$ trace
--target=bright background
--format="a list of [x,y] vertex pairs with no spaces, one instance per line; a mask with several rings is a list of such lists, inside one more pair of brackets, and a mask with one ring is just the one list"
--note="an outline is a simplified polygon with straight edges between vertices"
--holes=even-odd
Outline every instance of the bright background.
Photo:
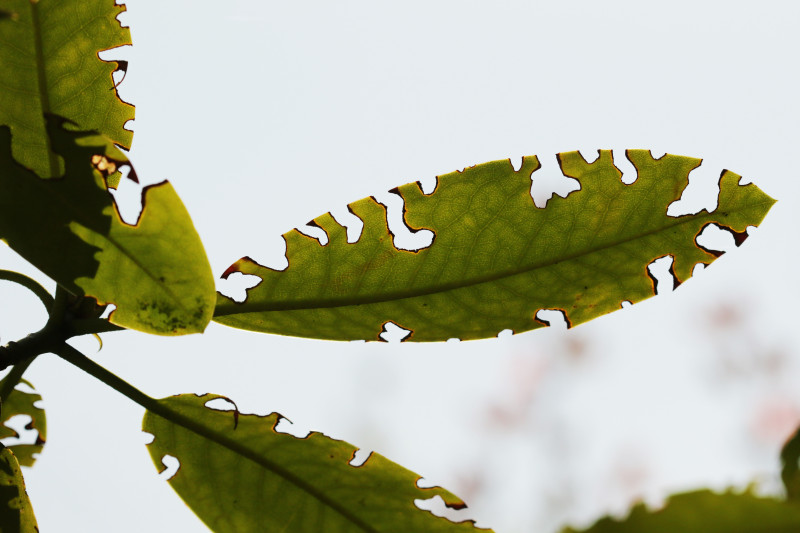
[[[135,47],[116,53],[131,63],[120,94],[137,106],[132,158],[143,182],[172,181],[192,214],[217,276],[242,254],[276,265],[283,254],[280,234],[328,210],[397,185],[491,160],[537,153],[552,165],[556,152],[579,149],[591,160],[597,148],[639,148],[707,158],[697,175],[716,178],[723,166],[751,179],[779,202],[750,240],[678,290],[570,330],[556,327],[507,338],[435,345],[333,343],[248,333],[212,324],[203,336],[160,338],[132,332],[105,334],[103,351],[91,337],[77,343],[91,357],[153,396],[211,391],[232,397],[244,412],[282,412],[300,428],[313,429],[381,453],[465,498],[477,523],[503,533],[553,531],[565,523],[584,525],[605,512],[622,515],[636,498],[656,504],[670,492],[706,486],[722,489],[756,480],[768,491],[779,491],[777,450],[800,419],[800,334],[793,321],[798,300],[796,230],[800,225],[796,168],[800,113],[797,59],[800,6],[797,2],[482,1],[168,1],[130,0],[124,22],[131,26]],[[49,354],[38,359],[26,375],[44,396],[49,426],[49,441],[36,467],[25,474],[42,531],[199,532],[206,530],[157,474],[143,443],[140,407]],[[45,318],[34,297],[1,283],[0,336],[5,343],[40,328]],[[2,246],[0,266],[34,272]]]

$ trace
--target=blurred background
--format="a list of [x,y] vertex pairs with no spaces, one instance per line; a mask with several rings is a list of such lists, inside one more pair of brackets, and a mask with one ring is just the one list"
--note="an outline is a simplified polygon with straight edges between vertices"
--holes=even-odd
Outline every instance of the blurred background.
[[[131,62],[119,93],[137,106],[132,159],[143,184],[171,180],[191,213],[217,276],[243,254],[269,265],[285,263],[281,234],[327,211],[405,183],[492,160],[537,153],[555,171],[555,153],[579,149],[591,161],[599,148],[639,148],[705,158],[693,181],[713,184],[723,167],[741,174],[780,201],[739,250],[723,239],[729,253],[677,289],[567,331],[563,325],[490,340],[431,344],[325,342],[249,333],[212,324],[204,335],[168,339],[131,332],[106,333],[102,351],[93,337],[74,341],[86,354],[153,396],[211,392],[233,397],[243,412],[279,412],[293,420],[296,432],[315,430],[382,454],[463,497],[471,507],[457,515],[504,533],[557,531],[562,525],[585,526],[606,512],[623,517],[634,500],[659,505],[668,493],[706,486],[722,489],[756,481],[763,492],[780,493],[778,451],[800,420],[800,334],[793,324],[800,291],[797,280],[799,82],[796,65],[800,4],[788,1],[605,1],[360,1],[228,2],[131,0],[121,20],[130,27],[135,46],[102,54]],[[54,356],[38,358],[26,375],[45,399],[49,440],[35,468],[24,473],[42,531],[207,531],[153,468],[140,428],[143,409]],[[35,297],[10,284],[0,282],[0,340],[4,343],[39,329],[46,318]],[[53,286],[1,244],[0,267],[22,270]],[[715,205],[707,189],[697,205]]]

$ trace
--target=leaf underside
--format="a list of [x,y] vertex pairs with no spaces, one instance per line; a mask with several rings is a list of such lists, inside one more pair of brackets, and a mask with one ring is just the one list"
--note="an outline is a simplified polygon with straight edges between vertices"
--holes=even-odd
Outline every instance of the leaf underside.
[[[47,432],[45,411],[33,404],[42,400],[42,396],[35,392],[30,393],[15,388],[3,402],[0,409],[0,439],[11,437],[19,437],[16,431],[6,425],[10,418],[19,415],[25,415],[31,418],[30,422],[26,425],[26,429],[34,429],[39,433],[35,444],[15,444],[8,447],[15,455],[20,465],[32,468],[36,460],[35,454],[41,453],[47,438]],[[26,385],[33,388],[30,382],[22,380],[20,381]],[[4,383],[5,379],[0,384]]]
[[602,519],[587,529],[565,529],[562,533],[673,533],[677,532],[686,533],[794,533],[800,530],[800,505],[772,498],[762,498],[749,493],[727,492],[719,495],[706,489],[672,496],[662,510],[649,510],[642,504],[637,504],[626,518],[619,520],[608,517]]
[[178,458],[180,467],[169,482],[192,510],[216,533],[260,533],[265,531],[300,532],[389,532],[406,533],[414,531],[436,532],[477,531],[471,521],[453,523],[416,507],[413,500],[440,496],[449,507],[460,508],[465,505],[456,497],[440,487],[423,489],[416,486],[420,476],[374,453],[359,467],[349,465],[357,448],[315,432],[302,439],[274,430],[281,417],[274,413],[265,417],[211,409],[204,405],[211,400],[223,398],[215,395],[181,395],[160,400],[165,406],[205,428],[210,435],[202,436],[148,411],[144,417],[143,430],[154,435],[154,441],[147,446],[156,467],[163,471],[162,457],[169,455]]
[[435,233],[432,245],[415,252],[396,249],[387,226],[385,208],[370,197],[351,204],[348,208],[365,223],[359,242],[346,243],[346,230],[328,213],[313,220],[330,238],[326,245],[295,230],[285,233],[289,266],[283,272],[267,268],[245,256],[229,268],[223,278],[237,272],[262,278],[241,304],[219,294],[215,314],[216,321],[237,328],[296,336],[343,340],[377,340],[388,321],[411,331],[406,340],[419,341],[487,338],[509,328],[517,333],[545,326],[534,317],[542,309],[562,309],[569,325],[576,325],[621,308],[622,301],[638,302],[656,293],[646,267],[659,257],[670,255],[674,258],[672,270],[678,284],[688,279],[697,263],[709,264],[721,254],[704,250],[696,242],[697,235],[710,223],[729,229],[742,241],[748,226],[758,225],[774,201],[754,185],[738,186],[740,176],[730,171],[722,172],[717,210],[678,217],[666,216],[668,205],[679,199],[700,159],[670,155],[655,160],[648,150],[629,150],[625,154],[637,170],[637,180],[630,185],[623,183],[611,151],[601,150],[596,161],[588,164],[578,152],[558,154],[561,173],[578,181],[581,189],[564,198],[553,197],[544,209],[536,207],[529,192],[540,166],[537,156],[526,156],[517,172],[508,160],[490,162],[438,177],[437,190],[426,196],[417,182],[397,188],[405,203],[404,220],[411,230],[427,229]]
[[5,533],[38,533],[38,528],[31,504],[25,489],[25,486],[20,467],[14,454],[7,448],[0,445],[0,532]]
[[16,252],[74,294],[95,297],[100,305],[115,304],[116,308],[110,318],[111,322],[124,327],[164,335],[201,332],[210,320],[215,300],[213,276],[200,239],[183,204],[168,182],[146,187],[142,194],[143,210],[135,226],[123,222],[115,206],[106,177],[118,176],[120,167],[130,166],[129,178],[136,175],[125,155],[95,131],[76,131],[74,124],[60,117],[48,115],[48,133],[53,150],[64,160],[64,175],[44,180],[12,158],[10,129],[6,126],[0,127],[0,235]]
[[116,18],[126,7],[107,0],[58,1],[54,0],[4,0],[2,7],[6,16],[0,18],[0,85],[2,89],[2,104],[0,108],[0,125],[9,126],[14,139],[12,150],[15,159],[42,177],[58,176],[64,164],[50,152],[44,115],[50,113],[65,117],[87,128],[96,130],[119,146],[129,149],[133,133],[122,126],[134,117],[134,108],[118,98],[112,73],[121,67],[119,63],[102,61],[97,55],[100,51],[131,44],[129,29],[122,27]]

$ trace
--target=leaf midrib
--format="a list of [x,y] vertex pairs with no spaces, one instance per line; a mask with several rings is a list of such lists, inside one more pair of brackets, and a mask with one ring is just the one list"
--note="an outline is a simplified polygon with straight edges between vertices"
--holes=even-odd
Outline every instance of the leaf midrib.
[[[674,223],[662,226],[653,230],[636,234],[626,238],[617,240],[557,259],[513,269],[508,269],[495,273],[452,282],[415,290],[391,293],[383,293],[377,296],[335,298],[320,300],[300,300],[289,302],[270,302],[248,303],[246,299],[243,303],[227,303],[217,306],[214,313],[214,318],[233,315],[275,311],[305,310],[375,304],[425,296],[493,282],[582,257],[656,234],[690,222],[713,218],[719,207],[712,212],[705,211],[704,215],[700,213],[678,217]],[[729,210],[734,213],[740,210]],[[756,205],[766,204],[761,202]]]

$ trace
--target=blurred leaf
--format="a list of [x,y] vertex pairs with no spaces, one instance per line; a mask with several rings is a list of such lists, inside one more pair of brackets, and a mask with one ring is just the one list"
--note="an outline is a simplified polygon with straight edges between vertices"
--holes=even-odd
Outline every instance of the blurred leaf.
[[134,107],[118,99],[112,74],[120,65],[116,62],[106,62],[99,59],[98,52],[130,43],[129,28],[122,28],[116,17],[126,9],[112,0],[3,0],[0,22],[0,84],[3,88],[0,110],[0,125],[9,126],[13,137],[12,154],[18,162],[42,177],[59,176],[64,166],[50,150],[44,115],[50,113],[62,116],[101,133],[114,143],[126,148],[130,147],[132,132],[123,128],[124,123],[134,118]]
[[357,450],[351,445],[314,432],[302,439],[274,431],[282,416],[274,413],[268,416],[242,415],[235,411],[221,411],[205,407],[209,401],[226,398],[215,395],[182,395],[159,400],[162,404],[197,427],[199,431],[191,431],[148,411],[144,417],[143,430],[155,436],[148,449],[156,466],[163,472],[162,457],[169,455],[178,458],[181,466],[169,482],[188,505],[216,533],[259,533],[267,531],[331,533],[357,531],[406,533],[476,531],[471,520],[456,524],[415,507],[414,500],[440,496],[450,507],[460,508],[465,505],[456,497],[442,488],[421,489],[416,485],[419,476],[375,453],[359,467],[348,465]]
[[0,533],[38,533],[38,528],[31,504],[27,494],[21,470],[16,458],[10,450],[0,444]]
[[[23,257],[71,292],[96,298],[100,305],[113,304],[117,307],[109,319],[119,326],[164,335],[202,332],[210,320],[215,300],[214,281],[202,244],[184,206],[169,182],[146,187],[142,194],[143,209],[137,224],[131,225],[122,222],[104,178],[118,175],[120,167],[130,167],[126,156],[95,131],[75,131],[74,125],[59,117],[48,115],[48,130],[53,148],[65,161],[65,174],[59,178],[43,180],[12,158],[9,127],[0,127],[0,237]],[[135,174],[131,166],[128,176],[134,180]]]
[[795,433],[785,444],[781,452],[782,471],[781,474],[782,480],[786,489],[787,495],[790,500],[800,500],[800,428]]
[[564,533],[716,533],[752,533],[759,532],[782,533],[795,533],[800,530],[800,506],[773,498],[761,498],[749,493],[736,493],[730,492],[719,494],[706,490],[673,495],[662,510],[649,510],[642,504],[635,505],[628,517],[620,520],[607,517],[602,519],[587,529],[565,529]]
[[515,172],[509,160],[491,162],[439,177],[436,191],[426,196],[418,184],[406,184],[397,190],[405,202],[405,222],[411,229],[431,229],[435,235],[432,245],[416,252],[397,249],[387,228],[385,208],[369,197],[350,205],[350,210],[365,223],[358,243],[346,243],[346,232],[328,213],[313,220],[330,238],[326,246],[294,230],[285,234],[289,266],[284,272],[265,268],[246,256],[230,267],[223,277],[238,272],[262,278],[241,304],[220,295],[215,313],[216,321],[237,328],[290,335],[341,340],[376,340],[388,321],[412,332],[407,338],[413,341],[443,341],[449,338],[472,339],[494,336],[506,328],[517,333],[544,326],[534,318],[539,309],[563,309],[569,325],[576,325],[620,308],[623,301],[637,302],[655,294],[646,266],[659,257],[674,255],[673,271],[679,283],[688,279],[697,263],[709,264],[719,255],[700,248],[694,239],[710,223],[735,231],[738,243],[745,238],[746,227],[759,224],[774,201],[754,185],[738,186],[739,176],[726,170],[720,178],[719,206],[715,211],[677,217],[666,216],[668,206],[679,198],[688,181],[689,172],[700,164],[699,159],[670,155],[655,160],[647,150],[629,150],[626,154],[638,171],[638,178],[631,186],[622,183],[610,151],[601,151],[597,162],[588,164],[577,151],[558,155],[562,173],[579,181],[582,188],[565,198],[553,197],[543,209],[535,207],[530,193],[531,175],[541,167],[536,156],[525,157],[520,170]]
[[[7,446],[15,455],[22,466],[32,467],[36,459],[32,456],[41,452],[46,441],[47,433],[45,411],[33,404],[42,400],[41,394],[25,392],[15,388],[11,392],[7,399],[3,401],[0,407],[0,419],[4,425],[0,425],[0,439],[11,437],[19,437],[18,433],[6,424],[13,417],[19,415],[26,415],[31,418],[30,422],[26,425],[26,429],[35,429],[38,433],[36,444],[18,444]],[[24,379],[20,381],[32,389],[32,384]],[[8,378],[4,378],[0,383],[1,387]]]

